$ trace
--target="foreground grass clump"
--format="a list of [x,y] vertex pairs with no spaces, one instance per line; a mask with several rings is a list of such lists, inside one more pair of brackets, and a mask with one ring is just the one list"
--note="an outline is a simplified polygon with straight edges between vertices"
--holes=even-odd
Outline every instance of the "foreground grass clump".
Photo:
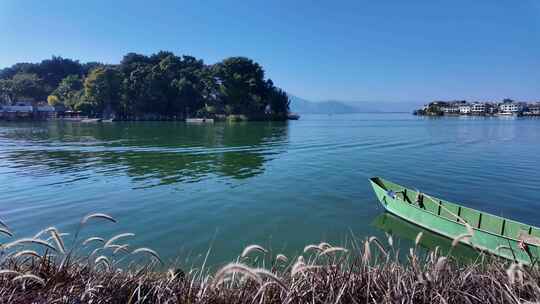
[[[480,260],[476,263],[462,265],[455,263],[451,257],[438,255],[438,249],[426,255],[418,254],[416,248],[411,248],[406,261],[400,261],[390,235],[385,244],[373,236],[360,244],[353,242],[349,249],[323,243],[306,246],[302,255],[292,258],[256,245],[247,246],[235,262],[227,265],[215,272],[208,271],[204,266],[186,271],[173,267],[167,271],[158,254],[150,248],[131,248],[125,240],[135,235],[123,233],[107,239],[96,236],[78,239],[85,226],[98,221],[117,222],[107,214],[93,214],[84,218],[73,236],[62,233],[52,226],[30,238],[10,240],[12,233],[2,221],[0,232],[6,239],[0,248],[0,303],[519,303],[540,301],[540,271],[536,268],[526,268],[518,264],[494,260]],[[147,263],[136,262],[145,257]],[[70,240],[68,249],[65,240]]]

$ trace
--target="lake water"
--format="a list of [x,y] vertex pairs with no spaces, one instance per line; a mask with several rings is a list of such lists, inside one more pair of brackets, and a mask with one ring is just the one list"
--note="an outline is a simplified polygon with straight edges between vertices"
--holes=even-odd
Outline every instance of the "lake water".
[[376,175],[455,202],[540,226],[540,120],[513,118],[428,118],[402,114],[356,114],[352,115],[305,115],[298,121],[196,125],[168,122],[149,122],[88,124],[61,122],[39,123],[0,123],[0,218],[6,221],[19,237],[32,235],[41,229],[53,225],[68,232],[74,231],[81,217],[92,212],[108,212],[120,221],[116,224],[94,222],[83,233],[109,236],[123,232],[133,232],[137,236],[129,243],[154,248],[166,259],[188,256],[195,260],[211,247],[210,262],[229,261],[240,253],[245,245],[255,243],[288,253],[300,252],[306,244],[323,241],[341,245],[353,234],[358,237],[385,234],[372,223],[382,212],[367,180]]

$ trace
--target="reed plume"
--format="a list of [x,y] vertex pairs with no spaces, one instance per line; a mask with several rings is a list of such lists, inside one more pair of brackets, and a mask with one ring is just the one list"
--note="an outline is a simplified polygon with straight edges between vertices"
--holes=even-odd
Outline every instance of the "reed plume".
[[303,252],[306,253],[310,251],[315,251],[319,252],[323,250],[320,246],[321,245],[317,245],[312,244],[308,245],[304,248]]
[[362,258],[362,262],[365,264],[367,264],[371,258],[371,255],[370,244],[369,240],[365,240],[364,243],[364,250]]
[[293,266],[292,265],[291,272],[291,276],[293,276],[297,273],[298,273],[300,269],[306,266],[303,256],[299,256],[297,259],[297,260]]
[[13,237],[13,235],[11,231],[9,229],[5,228],[0,228],[0,233],[1,233],[8,236],[9,237]]
[[333,246],[326,242],[322,242],[317,246],[322,250],[324,250],[329,248]]
[[119,251],[123,251],[125,253],[130,253],[128,249],[129,248],[129,244],[126,244],[122,245],[111,245],[108,247],[114,247],[113,254],[117,254]]
[[22,256],[28,256],[26,255],[32,256],[37,258],[41,258],[43,257],[36,252],[37,251],[31,250],[21,250],[23,251],[19,251],[12,255],[13,258],[18,258]]
[[111,263],[109,259],[105,256],[102,255],[102,256],[97,257],[94,262],[95,265],[99,265],[101,263],[105,265],[107,269],[110,269],[111,265]]
[[6,229],[10,229],[9,228],[5,222],[4,221],[0,219],[0,226],[2,226]]
[[65,251],[65,246],[61,236],[58,232],[57,230],[51,230],[50,232],[52,236],[52,237],[61,253],[63,254],[67,251]]
[[104,219],[114,223],[118,222],[111,216],[103,213],[94,213],[86,216],[81,220],[81,224],[85,224],[91,219],[96,219],[94,218],[100,219]]
[[91,237],[89,238],[88,238],[82,242],[83,246],[85,246],[92,242],[98,242],[105,243],[105,240],[103,238],[99,237]]
[[249,245],[242,251],[241,256],[241,257],[245,257],[251,253],[256,251],[261,252],[265,254],[268,252],[266,249],[259,245]]
[[465,240],[468,240],[473,235],[466,233],[459,235],[452,241],[452,247],[454,247],[461,242]]
[[[214,273],[205,265],[210,249],[201,268],[186,261],[165,265],[156,251],[143,247],[121,255],[116,253],[129,252],[129,244],[121,244],[119,234],[107,240],[96,236],[90,237],[81,242],[60,243],[63,234],[53,227],[48,227],[38,237],[50,232],[53,244],[38,238],[19,239],[0,246],[0,303],[166,303],[237,304],[318,303],[461,303],[532,303],[540,301],[540,271],[538,267],[525,266],[492,257],[463,264],[451,255],[442,255],[437,248],[424,254],[417,252],[418,236],[406,259],[401,259],[398,248],[393,248],[394,240],[388,235],[390,248],[385,248],[376,237],[368,237],[361,243],[354,240],[351,246],[335,246],[325,243],[304,248],[318,253],[305,259],[302,255],[288,258],[282,253],[276,255],[270,269],[265,267],[266,259],[253,259],[251,267],[241,263],[229,263]],[[372,260],[371,247],[374,243],[384,255],[396,254],[396,259]],[[103,245],[96,248],[88,247],[76,252],[69,246],[88,245],[93,243]],[[456,237],[454,245],[470,237],[470,233]],[[248,246],[245,255],[263,250]],[[151,260],[139,259],[137,254],[147,254]],[[63,250],[68,253],[55,256],[51,254]],[[337,258],[318,259],[322,254]],[[277,262],[287,263],[291,260],[292,264],[277,265]],[[22,245],[39,246],[30,249]]]
[[288,258],[284,255],[283,254],[279,254],[277,255],[276,256],[276,261],[280,261],[286,263],[288,262]]
[[105,243],[103,247],[105,248],[109,247],[116,241],[122,238],[130,237],[134,237],[136,235],[133,233],[122,233],[117,235],[116,235],[111,238]]
[[46,247],[47,248],[54,251],[57,251],[55,247],[43,240],[30,238],[23,238],[4,245],[2,246],[6,249],[8,249],[16,246],[28,244],[35,244]]
[[388,245],[391,247],[393,247],[393,238],[391,234],[387,233],[386,233]]
[[36,282],[42,285],[45,285],[45,283],[44,279],[32,274],[22,274],[24,275],[19,275],[16,277],[12,279],[12,282],[28,280],[31,280]]
[[383,245],[375,236],[373,236],[368,239],[369,244],[370,243],[375,243],[379,250],[384,256],[386,259],[388,256],[388,254]]
[[288,290],[288,288],[284,282],[275,274],[267,270],[262,268],[257,268],[259,269],[254,269],[255,274],[261,276],[261,275],[272,280],[273,281],[283,288],[284,290]]
[[157,252],[149,248],[143,247],[144,248],[139,248],[134,250],[132,253],[133,254],[144,253],[149,255],[153,257],[162,264],[163,264],[163,262]]
[[8,269],[4,269],[0,270],[0,276],[9,275],[19,275],[21,274],[17,271]]
[[332,248],[328,248],[321,252],[320,255],[328,255],[339,252],[346,253],[348,252],[348,250],[342,247],[330,247]]
[[50,233],[51,231],[55,231],[58,232],[58,229],[55,227],[49,227],[44,229],[43,229],[33,236],[34,239],[36,239],[40,238],[43,234]]
[[243,264],[239,263],[230,263],[224,267],[219,270],[216,274],[213,281],[212,285],[214,288],[221,284],[224,280],[227,275],[234,273],[238,273],[242,274],[256,282],[260,285],[262,281],[258,274],[254,270]]
[[415,240],[415,246],[418,246],[422,238],[423,234],[423,232],[419,232],[416,237]]

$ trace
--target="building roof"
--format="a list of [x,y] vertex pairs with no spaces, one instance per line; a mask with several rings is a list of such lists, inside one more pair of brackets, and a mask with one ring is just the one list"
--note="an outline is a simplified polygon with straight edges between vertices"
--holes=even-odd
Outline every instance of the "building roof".
[[19,106],[15,105],[17,106],[4,106],[2,107],[2,111],[7,112],[31,112],[33,111],[33,107],[31,106]]
[[55,110],[56,109],[52,106],[48,105],[40,105],[42,106],[37,106],[36,109],[38,112],[54,112]]

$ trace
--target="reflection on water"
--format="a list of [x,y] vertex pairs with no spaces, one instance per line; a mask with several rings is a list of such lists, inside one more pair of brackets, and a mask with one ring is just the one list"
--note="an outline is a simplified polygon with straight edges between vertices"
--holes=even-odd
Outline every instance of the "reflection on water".
[[[376,227],[393,236],[397,236],[398,240],[405,240],[399,245],[404,248],[409,248],[414,246],[417,235],[422,232],[422,236],[418,245],[428,251],[433,251],[437,247],[441,255],[450,255],[457,258],[461,261],[466,262],[470,262],[474,261],[479,257],[480,253],[472,248],[460,243],[453,247],[452,246],[452,240],[401,219],[394,215],[386,212],[376,217],[372,223]],[[406,249],[404,252],[408,252]]]
[[283,151],[287,141],[287,124],[278,122],[221,124],[209,125],[188,125],[176,123],[121,123],[96,125],[58,122],[47,124],[19,125],[4,129],[1,135],[3,143],[9,141],[10,146],[4,150],[0,158],[8,168],[17,169],[26,168],[22,173],[37,176],[54,173],[71,175],[71,180],[77,180],[97,174],[125,174],[131,178],[136,188],[179,183],[198,182],[210,176],[220,176],[235,179],[245,179],[261,174],[264,170],[264,163]]

